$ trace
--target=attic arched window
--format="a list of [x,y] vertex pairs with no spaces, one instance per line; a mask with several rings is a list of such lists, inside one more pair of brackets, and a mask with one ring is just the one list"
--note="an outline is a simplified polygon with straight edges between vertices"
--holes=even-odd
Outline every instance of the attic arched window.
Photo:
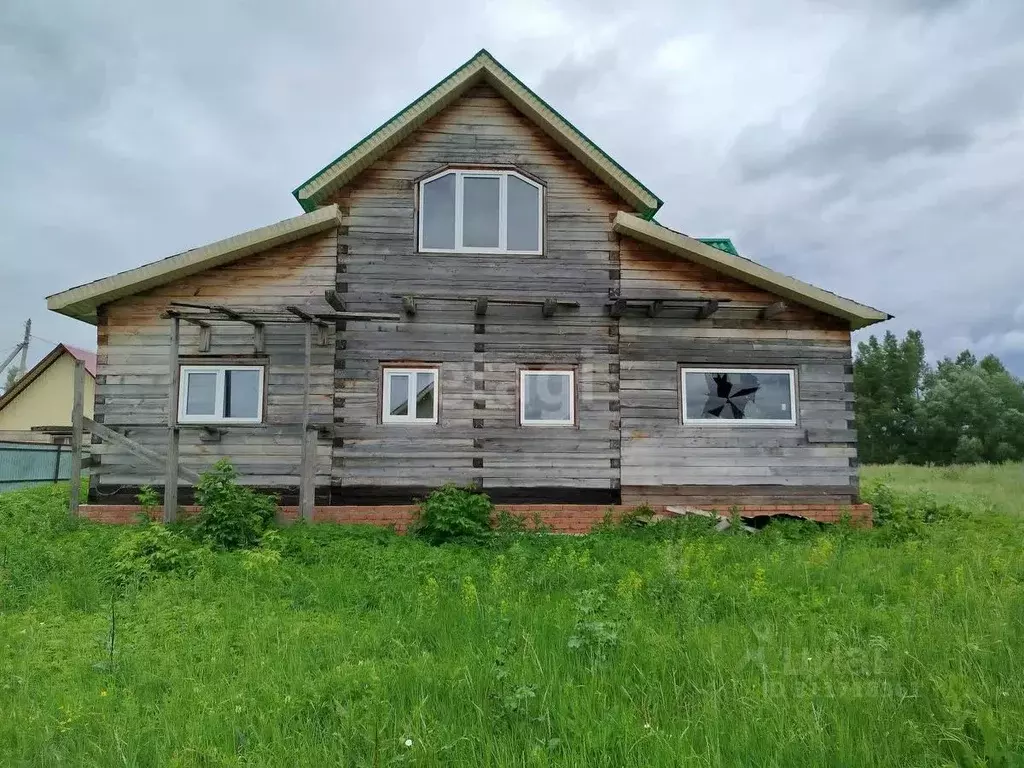
[[419,187],[418,245],[421,252],[471,252],[480,253],[541,254],[543,239],[543,186],[519,173],[509,170],[449,169],[421,181]]

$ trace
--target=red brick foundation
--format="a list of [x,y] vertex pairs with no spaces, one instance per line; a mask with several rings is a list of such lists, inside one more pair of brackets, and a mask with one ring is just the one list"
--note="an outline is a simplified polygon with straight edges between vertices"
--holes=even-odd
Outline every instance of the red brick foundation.
[[[585,533],[601,523],[609,513],[615,518],[634,509],[626,506],[586,505],[521,504],[496,506],[498,512],[507,512],[522,518],[529,528],[537,522],[558,533]],[[394,526],[397,531],[404,532],[415,515],[417,507],[413,505],[378,506],[319,506],[314,509],[314,521],[344,524],[367,524],[385,527]],[[867,504],[849,505],[757,505],[737,506],[740,516],[747,517],[786,515],[829,523],[836,522],[847,513],[856,524],[871,526],[872,508]],[[138,505],[81,505],[82,516],[97,522],[113,524],[131,524],[142,511]],[[298,506],[279,507],[282,522],[290,522],[298,519]],[[184,514],[195,514],[198,510],[197,506],[182,507]],[[731,508],[715,510],[723,514],[731,514]],[[153,519],[160,519],[161,511],[156,509]],[[671,515],[656,507],[655,512]]]

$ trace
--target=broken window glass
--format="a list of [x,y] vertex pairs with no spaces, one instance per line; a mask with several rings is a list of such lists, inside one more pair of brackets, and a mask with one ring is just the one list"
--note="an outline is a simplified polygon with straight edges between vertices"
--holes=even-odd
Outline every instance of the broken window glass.
[[744,420],[748,422],[784,422],[795,423],[793,408],[793,377],[791,371],[725,370],[684,370],[684,421]]

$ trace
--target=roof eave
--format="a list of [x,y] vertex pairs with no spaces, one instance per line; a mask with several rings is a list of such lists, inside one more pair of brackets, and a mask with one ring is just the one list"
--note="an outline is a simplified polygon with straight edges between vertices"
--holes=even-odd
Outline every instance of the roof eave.
[[338,206],[330,205],[317,210],[222,240],[60,292],[47,297],[47,307],[52,311],[93,324],[97,321],[96,310],[100,305],[181,279],[302,238],[340,225]]
[[854,331],[893,318],[888,313],[859,303],[783,274],[743,257],[731,255],[695,239],[632,214],[620,211],[616,216],[614,224],[615,231],[645,242],[796,302],[847,321]]

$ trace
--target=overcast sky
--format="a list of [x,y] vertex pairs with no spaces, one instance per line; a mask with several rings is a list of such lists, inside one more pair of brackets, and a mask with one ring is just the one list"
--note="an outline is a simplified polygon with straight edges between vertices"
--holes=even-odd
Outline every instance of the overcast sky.
[[717,0],[713,2],[577,0],[554,2],[356,2],[352,0],[179,0],[175,2],[2,0],[0,15],[0,360],[16,344],[24,318],[33,318],[33,361],[59,340],[94,348],[95,328],[46,311],[45,295],[301,212],[289,191],[484,47],[664,200],[660,222],[695,236],[730,236],[745,256],[898,316],[873,330],[920,328],[933,358],[966,348],[999,354],[1018,374],[1024,374],[1024,16],[1022,0]]

